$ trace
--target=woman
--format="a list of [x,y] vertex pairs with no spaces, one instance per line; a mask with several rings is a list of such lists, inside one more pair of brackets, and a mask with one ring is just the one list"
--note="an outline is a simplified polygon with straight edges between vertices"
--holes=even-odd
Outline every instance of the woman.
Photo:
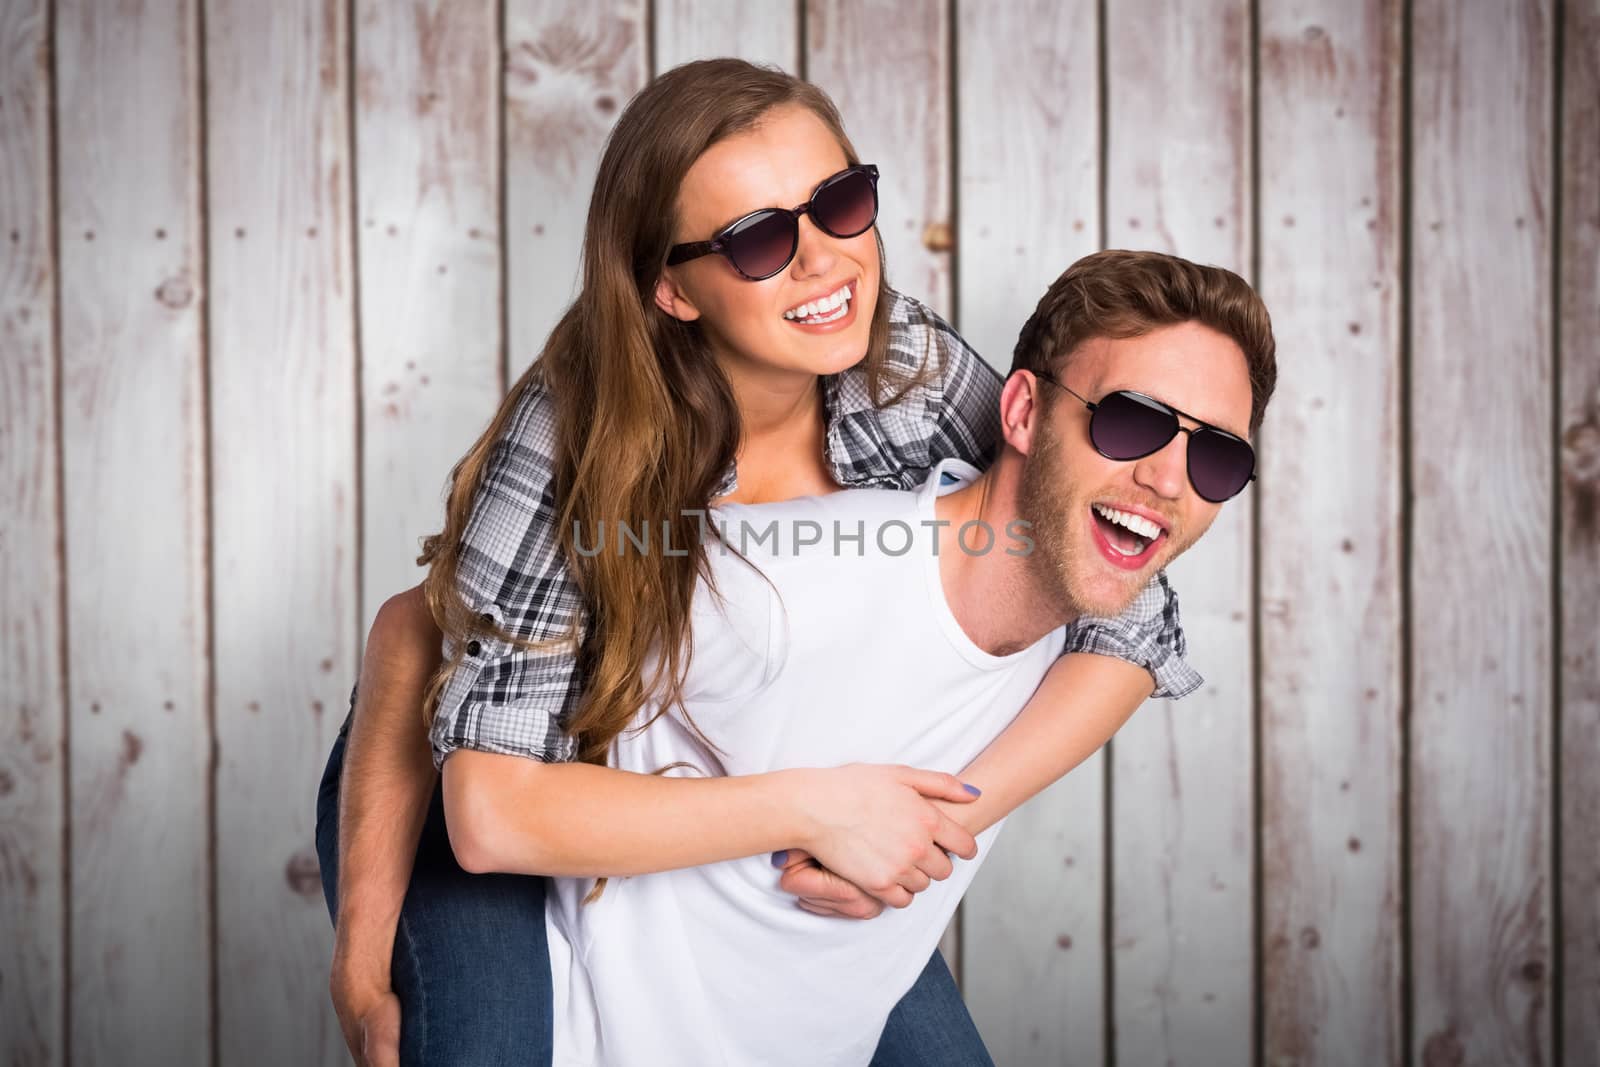
[[[436,762],[464,748],[445,776],[475,768],[458,796],[493,810],[532,852],[494,869],[611,876],[702,864],[797,845],[772,836],[773,812],[730,801],[728,791],[751,783],[640,777],[599,766],[616,734],[651,700],[671,705],[684,670],[689,599],[704,562],[695,510],[717,501],[757,504],[859,484],[912,488],[943,457],[984,466],[997,437],[998,380],[935,315],[883,285],[874,171],[860,163],[824,93],[787,75],[724,59],[681,67],[658,78],[625,108],[601,161],[588,220],[581,291],[535,363],[454,473],[445,531],[426,545],[426,598],[451,654],[437,678],[431,734]],[[423,824],[430,786],[417,711],[437,640],[411,596],[386,604],[369,641],[342,815],[345,844],[335,846],[332,808],[345,754],[337,744],[324,780],[318,832],[330,904],[340,919],[332,990],[354,1052],[362,1054],[362,1019],[378,1020],[373,1035],[392,1044],[403,1000],[406,1056],[419,1062],[549,1062],[549,986],[540,880],[507,875],[468,877],[453,863],[436,792],[412,873],[403,860]],[[910,903],[914,889],[949,871],[941,850],[970,856],[973,836],[1061,774],[1077,759],[1033,740],[1073,693],[1070,713],[1127,717],[1153,686],[1172,694],[1192,688],[1173,601],[1160,583],[1124,619],[1075,627],[1067,648],[1122,657],[1066,655],[1000,744],[1011,754],[1003,785],[974,800],[953,777],[897,768],[848,766],[787,779],[776,803],[827,829],[811,842],[821,868],[802,906],[857,917]],[[966,1063],[987,1059],[937,953],[888,1026],[875,1063],[923,1062],[938,1043]],[[572,534],[619,520],[648,521],[687,554],[579,553]],[[887,879],[871,877],[887,856],[925,856]],[[665,669],[647,682],[644,667],[656,647]]]

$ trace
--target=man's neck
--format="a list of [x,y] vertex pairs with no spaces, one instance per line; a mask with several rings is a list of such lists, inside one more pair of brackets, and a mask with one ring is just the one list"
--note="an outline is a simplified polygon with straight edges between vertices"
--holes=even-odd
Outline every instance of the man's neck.
[[[940,570],[944,596],[960,627],[975,644],[991,654],[1004,655],[1027,648],[1057,628],[1073,621],[1070,609],[1041,593],[1032,556],[1014,554],[1019,545],[1008,529],[1017,516],[1018,477],[1011,465],[1000,461],[969,484],[936,499],[935,516],[950,525],[940,527]],[[963,541],[960,529],[969,522],[982,522],[993,533],[992,541],[981,527],[974,527]],[[978,551],[988,542],[988,551]]]

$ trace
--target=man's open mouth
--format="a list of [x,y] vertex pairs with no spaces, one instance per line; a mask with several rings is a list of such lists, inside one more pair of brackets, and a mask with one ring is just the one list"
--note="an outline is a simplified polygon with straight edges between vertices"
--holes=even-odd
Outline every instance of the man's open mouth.
[[1144,565],[1167,536],[1167,531],[1162,525],[1146,517],[1103,504],[1097,503],[1091,506],[1096,543],[1109,561],[1120,567],[1135,569]]

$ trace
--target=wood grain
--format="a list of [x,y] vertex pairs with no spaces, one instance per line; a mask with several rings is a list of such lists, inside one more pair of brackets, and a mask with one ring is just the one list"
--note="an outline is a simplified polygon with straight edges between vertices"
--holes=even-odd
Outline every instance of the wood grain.
[[1561,528],[1560,555],[1561,681],[1560,734],[1562,895],[1561,932],[1565,985],[1561,990],[1564,1048],[1567,1064],[1600,1063],[1600,839],[1595,832],[1595,818],[1600,809],[1600,775],[1594,756],[1600,749],[1600,1],[1564,0],[1562,28],[1561,242],[1559,283]]
[[[1000,7],[966,2],[958,6],[956,91],[959,171],[958,300],[962,333],[997,370],[1006,373],[1018,332],[1049,285],[1071,262],[1099,247],[1100,111],[1096,3],[1032,0]],[[962,905],[963,993],[996,1063],[1098,1063],[1104,1060],[1105,845],[1103,755],[1096,755],[1012,816]]]
[[199,61],[196,8],[184,0],[113,6],[74,0],[56,5],[57,128],[71,133],[58,144],[60,245],[63,477],[70,669],[71,975],[72,1060],[85,1063],[180,1064],[209,1062],[212,1033],[208,778],[213,740],[208,721],[206,423],[202,344],[204,263],[200,219]]
[[[1251,518],[1253,489],[1224,506],[1203,543],[1169,570],[1181,602],[1191,661],[1208,681],[1203,690],[1179,702],[1155,701],[1139,711],[1112,744],[1113,966],[1112,1014],[1118,1063],[1214,1064],[1250,1062],[1252,1042],[1252,795]],[[1157,249],[1248,274],[1250,241],[1250,51],[1248,5],[1241,0],[1212,0],[1179,8],[1162,0],[1136,0],[1107,5],[1107,245]]]
[[1413,483],[1411,784],[1414,1049],[1424,1063],[1540,1064],[1551,1052],[1551,926],[1552,497],[1551,206],[1552,31],[1549,2],[1500,0],[1466,5],[1420,0],[1413,7],[1412,424]]
[[444,493],[450,468],[483,429],[503,393],[499,155],[500,78],[497,7],[493,0],[422,2],[403,6],[373,0],[356,4],[356,110],[360,285],[363,510],[361,595],[363,634],[385,598],[422,580],[416,562],[421,538],[442,528]]
[[777,0],[752,3],[748,0],[654,0],[652,20],[655,66],[657,74],[694,59],[734,56],[759,64],[769,64],[796,73],[800,66],[798,5]]
[[314,795],[356,671],[356,413],[346,5],[338,0],[302,0],[268,7],[245,0],[210,0],[207,8],[208,192],[212,254],[211,359],[213,442],[218,763],[216,787],[220,1059],[225,1063],[336,1064],[346,1056],[326,988],[331,941],[314,846]]
[[65,721],[61,599],[63,577],[59,506],[56,359],[53,331],[56,275],[51,243],[54,194],[50,184],[50,79],[47,5],[41,0],[0,3],[0,255],[0,499],[0,741],[0,1057],[0,1063],[49,1065],[65,1064],[66,945],[64,941]]
[[583,232],[590,194],[604,141],[619,113],[647,79],[646,10],[640,0],[507,0],[505,15],[506,204],[509,379],[515,380],[540,353],[549,333],[575,295]]
[[951,43],[944,5],[912,0],[812,0],[806,4],[807,78],[829,92],[842,113],[847,133],[864,161],[879,164],[881,205],[877,223],[886,250],[889,284],[948,316],[952,315],[952,152],[950,118]]
[[1260,490],[1262,857],[1264,1062],[1365,1065],[1402,1063],[1400,926],[1401,516],[1400,182],[1401,6],[1396,0],[1300,0],[1262,8],[1260,25],[1261,291],[1273,316],[1283,374],[1264,429]]

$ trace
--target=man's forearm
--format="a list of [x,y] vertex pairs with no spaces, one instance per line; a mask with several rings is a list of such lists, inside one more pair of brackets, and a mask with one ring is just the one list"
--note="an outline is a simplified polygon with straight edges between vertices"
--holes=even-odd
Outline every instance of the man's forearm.
[[422,828],[436,780],[420,709],[426,683],[438,661],[439,638],[419,595],[414,591],[388,601],[375,620],[364,656],[355,712],[348,740],[340,790],[336,968],[367,983],[387,988],[393,943]]
[[1052,667],[1017,718],[959,775],[982,790],[982,796],[969,805],[940,804],[948,815],[974,834],[988,828],[1080,764],[1108,741],[1152,692],[1155,683],[1147,671],[1123,660],[1085,653],[1063,656]]

